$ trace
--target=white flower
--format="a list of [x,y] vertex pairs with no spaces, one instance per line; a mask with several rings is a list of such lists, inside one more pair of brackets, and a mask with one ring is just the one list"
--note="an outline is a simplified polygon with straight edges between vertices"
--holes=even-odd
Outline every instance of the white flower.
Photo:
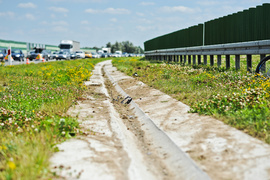
[[38,129],[36,127],[34,131],[38,132]]
[[35,126],[33,125],[30,126],[33,128],[35,128]]
[[1,123],[0,125],[3,126],[4,126],[4,123]]
[[65,131],[64,132],[63,130],[62,135],[65,135]]

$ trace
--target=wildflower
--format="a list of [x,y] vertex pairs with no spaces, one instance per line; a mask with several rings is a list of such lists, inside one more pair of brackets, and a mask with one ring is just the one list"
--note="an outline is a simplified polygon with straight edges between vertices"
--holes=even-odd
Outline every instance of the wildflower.
[[12,123],[12,118],[8,118],[9,123]]
[[65,131],[64,132],[63,130],[62,135],[65,135]]
[[38,129],[36,127],[34,131],[38,132]]
[[1,123],[0,125],[3,126],[4,126],[4,123]]
[[33,125],[30,126],[33,128],[35,128],[35,126]]
[[8,167],[12,170],[14,170],[16,167],[15,163],[11,161],[8,162]]

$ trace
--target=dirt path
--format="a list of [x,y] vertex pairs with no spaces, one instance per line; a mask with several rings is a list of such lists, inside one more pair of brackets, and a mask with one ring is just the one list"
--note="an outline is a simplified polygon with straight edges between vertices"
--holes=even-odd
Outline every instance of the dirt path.
[[143,128],[143,124],[139,121],[133,111],[130,110],[128,106],[121,103],[122,99],[121,95],[115,91],[114,87],[102,74],[102,67],[103,65],[125,92],[130,95],[133,99],[140,107],[153,121],[156,125],[167,134],[172,141],[177,146],[195,161],[197,165],[213,179],[270,179],[270,146],[222,123],[214,118],[187,113],[190,107],[180,102],[175,100],[169,96],[119,72],[108,61],[97,65],[90,82],[87,82],[89,90],[86,95],[85,100],[79,101],[77,105],[69,110],[70,114],[79,118],[82,127],[88,131],[88,135],[84,136],[65,142],[59,146],[60,151],[51,158],[52,166],[62,167],[54,170],[65,179],[90,179],[133,179],[179,179],[172,167],[168,165],[167,161],[165,156],[161,156],[158,150],[149,140],[152,137],[145,137],[146,130]]

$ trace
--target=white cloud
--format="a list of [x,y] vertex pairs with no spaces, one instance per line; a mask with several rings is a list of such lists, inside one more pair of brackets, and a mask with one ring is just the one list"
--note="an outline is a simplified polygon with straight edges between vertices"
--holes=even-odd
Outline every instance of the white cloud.
[[65,21],[55,21],[51,22],[45,21],[43,21],[39,24],[47,26],[62,26],[62,27],[70,25]]
[[52,25],[61,26],[68,26],[68,23],[65,21],[54,21],[53,20]]
[[213,0],[205,0],[203,1],[198,1],[197,4],[205,6],[211,6],[220,4],[221,3]]
[[49,15],[52,17],[50,18],[56,18],[56,15],[54,14]]
[[49,10],[60,13],[65,13],[69,12],[69,10],[65,8],[59,7],[50,7]]
[[96,14],[100,12],[99,10],[91,9],[86,9],[85,12],[87,13]]
[[135,13],[139,16],[144,16],[144,13],[137,12]]
[[156,4],[153,2],[141,2],[140,5],[145,6],[151,6]]
[[146,31],[150,31],[156,29],[152,26],[136,26],[136,29],[139,31],[145,32]]
[[135,22],[147,24],[151,24],[154,23],[153,20],[148,19],[144,18],[139,18],[135,20],[137,21]]
[[188,13],[192,13],[196,12],[196,9],[188,8],[190,7],[180,6],[175,6],[171,7],[167,6],[165,6],[161,8],[161,11],[169,13],[174,12]]
[[34,4],[30,2],[28,3],[20,3],[19,2],[18,7],[23,8],[34,8],[38,7]]
[[89,25],[91,23],[89,21],[85,20],[81,21],[81,24],[84,25]]
[[87,13],[96,14],[100,13],[111,14],[130,14],[130,11],[128,9],[116,8],[109,8],[102,10],[90,9],[86,9],[85,12]]
[[113,8],[108,8],[104,10],[104,13],[113,14],[130,14],[130,11],[126,9],[116,8],[117,9]]
[[67,32],[68,30],[69,29],[63,26],[56,26],[52,28],[53,31],[58,32]]
[[15,16],[15,13],[10,11],[6,12],[0,12],[0,17],[10,17],[11,18]]
[[37,19],[36,18],[33,14],[28,13],[25,15],[26,19],[33,20]]
[[110,21],[112,22],[116,22],[119,21],[115,18],[111,18]]

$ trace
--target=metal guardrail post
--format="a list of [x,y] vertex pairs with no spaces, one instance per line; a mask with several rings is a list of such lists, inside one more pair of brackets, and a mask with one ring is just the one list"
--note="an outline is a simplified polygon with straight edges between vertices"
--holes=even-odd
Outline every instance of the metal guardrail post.
[[[264,63],[262,67],[261,66],[262,72],[265,72],[266,68]],[[260,57],[260,62],[265,56],[266,58],[266,54],[261,54]]]
[[247,55],[247,70],[248,72],[252,72],[252,55]]
[[217,66],[220,67],[221,65],[221,55],[217,55]]
[[204,65],[207,65],[207,55],[203,55],[204,63]]
[[188,55],[188,64],[191,65],[191,55]]
[[196,65],[196,55],[193,55],[193,65]]
[[197,55],[198,61],[198,65],[202,64],[201,63],[201,55]]
[[235,55],[235,69],[238,70],[240,69],[240,55]]
[[230,69],[230,55],[226,55],[226,69]]
[[214,55],[210,55],[210,66],[214,66]]

